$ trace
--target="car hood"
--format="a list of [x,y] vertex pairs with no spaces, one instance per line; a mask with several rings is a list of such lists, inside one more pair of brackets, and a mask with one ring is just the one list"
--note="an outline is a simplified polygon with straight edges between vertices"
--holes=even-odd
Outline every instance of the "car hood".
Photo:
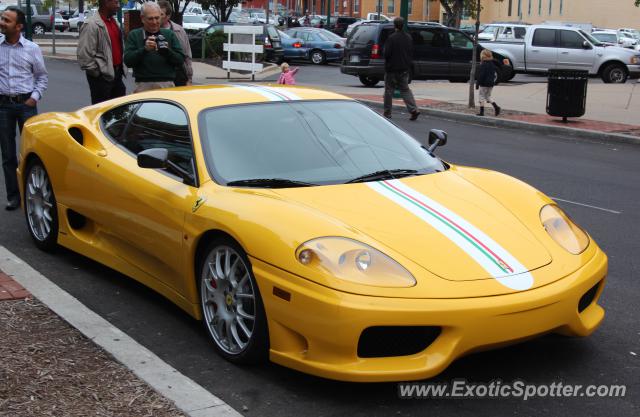
[[412,177],[396,180],[317,187],[281,189],[274,190],[284,198],[314,208],[367,235],[381,244],[378,249],[389,248],[441,278],[452,281],[496,279],[512,289],[530,289],[534,280],[528,272],[552,263],[551,255],[522,222],[493,197],[455,173],[447,171],[442,173]]

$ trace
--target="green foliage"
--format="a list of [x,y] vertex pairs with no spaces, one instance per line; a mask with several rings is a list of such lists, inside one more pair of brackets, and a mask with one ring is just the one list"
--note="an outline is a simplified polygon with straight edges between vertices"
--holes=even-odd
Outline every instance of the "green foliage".
[[[479,0],[430,0],[433,1],[439,1],[446,12],[447,20],[444,24],[451,27],[459,27],[462,14],[466,11],[473,19],[476,19],[477,15]],[[493,0],[501,2],[505,0]],[[639,4],[640,0],[634,0]],[[482,6],[480,6],[480,10],[482,10]]]
[[223,31],[216,31],[206,35],[203,41],[205,41],[205,58],[218,58],[222,57],[223,53],[223,44],[226,42],[227,38]]
[[203,10],[207,10],[220,22],[227,22],[232,11],[233,7],[237,6],[240,2],[240,0],[200,0],[200,4]]

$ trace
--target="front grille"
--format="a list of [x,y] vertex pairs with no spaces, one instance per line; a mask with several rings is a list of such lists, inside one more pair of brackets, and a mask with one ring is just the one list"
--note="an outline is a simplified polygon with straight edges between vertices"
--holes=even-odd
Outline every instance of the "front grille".
[[579,313],[580,313],[586,309],[593,301],[596,295],[600,285],[603,281],[600,281],[590,289],[583,295],[579,301],[578,308]]
[[441,333],[441,328],[433,326],[379,326],[367,328],[363,331],[360,337],[358,345],[358,356],[364,358],[405,356],[418,353],[426,349]]

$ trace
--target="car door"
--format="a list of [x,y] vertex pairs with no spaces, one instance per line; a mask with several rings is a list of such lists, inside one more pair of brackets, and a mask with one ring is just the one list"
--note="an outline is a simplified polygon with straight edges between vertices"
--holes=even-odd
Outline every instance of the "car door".
[[577,32],[569,30],[559,30],[559,43],[557,68],[564,69],[589,70],[593,67],[595,59],[595,51],[592,45],[587,42],[588,46],[584,46],[586,39]]
[[527,46],[526,55],[526,69],[529,71],[547,71],[556,67],[558,56],[558,52],[556,40],[557,31],[554,29],[536,28],[532,37],[531,46]]
[[449,44],[446,31],[440,28],[416,27],[409,27],[409,33],[413,41],[414,73],[414,78],[419,79],[444,78],[448,76],[449,72],[449,56],[448,54]]
[[[166,148],[169,152],[169,160],[188,172],[195,173],[192,142],[187,115],[182,108],[173,103],[160,101],[144,101],[128,111],[133,113],[126,125],[116,129],[107,129],[106,133],[116,143],[100,161],[101,174],[94,186],[100,188],[101,197],[95,204],[101,206],[101,218],[105,236],[103,240],[119,257],[179,292],[183,292],[183,231],[185,215],[190,212],[198,198],[196,183],[185,183],[182,178],[164,169],[148,169],[137,167],[137,153],[150,148]],[[109,112],[103,116],[103,121],[109,121]]]
[[459,31],[449,30],[448,33],[449,45],[450,43],[449,53],[450,61],[449,65],[451,77],[460,78],[469,78],[471,71],[471,62],[473,54],[473,41],[465,34]]

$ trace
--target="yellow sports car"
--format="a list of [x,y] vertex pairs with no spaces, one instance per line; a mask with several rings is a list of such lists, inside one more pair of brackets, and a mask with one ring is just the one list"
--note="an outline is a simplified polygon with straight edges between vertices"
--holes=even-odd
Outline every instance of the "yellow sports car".
[[425,146],[367,107],[342,95],[306,88],[248,85],[175,88],[132,95],[69,113],[41,114],[27,122],[22,136],[19,174],[28,229],[38,247],[51,250],[58,244],[103,263],[153,288],[203,323],[218,353],[235,364],[267,360],[318,376],[349,381],[388,381],[425,379],[440,373],[455,359],[470,352],[512,343],[549,332],[575,336],[588,336],[604,320],[604,310],[597,304],[607,273],[607,258],[595,242],[547,196],[514,178],[489,170],[450,165],[434,155],[436,147],[446,144],[446,133],[433,129]]

